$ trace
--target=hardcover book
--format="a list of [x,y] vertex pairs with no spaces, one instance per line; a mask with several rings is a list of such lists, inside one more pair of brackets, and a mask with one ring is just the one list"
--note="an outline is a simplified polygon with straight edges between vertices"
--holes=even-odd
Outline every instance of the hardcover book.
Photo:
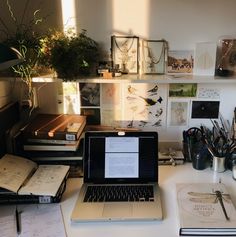
[[78,140],[81,135],[86,124],[86,116],[70,114],[38,114],[25,128],[23,131],[24,137],[26,139],[44,139],[63,140],[74,141]]
[[177,194],[177,198],[179,213],[180,227],[179,231],[179,235],[186,236],[236,236],[236,211],[228,191],[225,185],[221,183],[186,183],[182,184],[176,184]]
[[74,152],[78,149],[80,141],[81,140],[77,140],[75,144],[52,144],[34,143],[25,143],[23,146],[24,150],[27,151],[74,151]]
[[64,190],[66,179],[68,175],[69,166],[63,165],[38,165],[34,162],[28,159],[18,156],[6,154],[0,159],[0,204],[12,203],[47,203],[58,202]]

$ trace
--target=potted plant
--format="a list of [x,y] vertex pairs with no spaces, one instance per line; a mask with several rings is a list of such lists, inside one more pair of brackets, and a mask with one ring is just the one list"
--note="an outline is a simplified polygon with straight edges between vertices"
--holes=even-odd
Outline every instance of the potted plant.
[[73,33],[73,29],[66,31],[66,33],[58,31],[52,31],[48,36],[41,40],[41,47],[43,56],[42,59],[45,65],[49,66],[54,69],[57,73],[58,77],[63,79],[64,81],[73,79],[78,78],[82,76],[87,76],[92,73],[97,62],[99,54],[99,50],[98,43],[86,35],[86,30],[83,30],[78,35]]
[[[6,0],[6,7],[9,13],[9,17],[5,19],[0,16],[0,32],[1,30],[0,39],[1,43],[14,48],[18,50],[22,55],[24,60],[21,64],[17,65],[2,73],[3,76],[16,76],[20,77],[25,86],[26,90],[25,99],[29,100],[33,102],[32,76],[38,75],[37,70],[38,63],[41,56],[41,46],[40,44],[41,34],[37,33],[38,31],[37,27],[43,20],[43,18],[39,16],[40,10],[38,9],[32,11],[32,15],[31,19],[26,19],[26,14],[30,9],[30,0],[27,0],[24,5],[22,14],[16,15],[9,1]],[[9,28],[7,23],[11,22],[9,21],[13,22],[9,24],[14,27]]]

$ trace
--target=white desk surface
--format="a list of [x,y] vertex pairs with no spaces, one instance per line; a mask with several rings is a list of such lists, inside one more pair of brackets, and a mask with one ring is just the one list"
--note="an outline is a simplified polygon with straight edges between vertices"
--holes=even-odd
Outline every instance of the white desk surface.
[[210,168],[200,171],[193,169],[191,163],[177,166],[159,166],[159,182],[162,193],[162,202],[164,217],[163,221],[131,222],[103,222],[97,223],[71,223],[70,218],[71,213],[77,198],[82,179],[68,179],[66,192],[64,194],[61,203],[67,236],[68,237],[104,237],[108,236],[117,237],[159,237],[174,237],[178,236],[178,217],[176,197],[175,186],[176,183],[198,182],[219,182],[219,178],[223,184],[227,185],[233,201],[236,205],[236,182],[232,178],[232,172],[228,170],[228,171],[221,173],[215,173]]

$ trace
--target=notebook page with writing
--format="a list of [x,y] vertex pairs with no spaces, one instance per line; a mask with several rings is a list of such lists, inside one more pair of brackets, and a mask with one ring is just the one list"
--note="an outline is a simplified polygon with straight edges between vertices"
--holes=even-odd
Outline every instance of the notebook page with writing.
[[37,170],[25,186],[24,186],[20,189],[19,194],[25,194],[44,195],[55,196],[69,169],[69,166],[63,165],[40,165]]
[[7,189],[14,192],[17,192],[20,187],[31,173],[34,169],[36,169],[37,165],[36,163],[28,159],[26,159],[16,156],[8,154],[5,154],[0,160],[0,187],[3,188]]

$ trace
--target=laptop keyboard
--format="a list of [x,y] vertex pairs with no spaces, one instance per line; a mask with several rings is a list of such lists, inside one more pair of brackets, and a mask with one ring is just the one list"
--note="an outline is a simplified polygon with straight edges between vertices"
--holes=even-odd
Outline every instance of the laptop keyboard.
[[99,186],[88,186],[84,200],[84,202],[127,202],[125,201],[132,202],[145,202],[154,201],[154,197],[153,186],[149,185],[126,185],[114,186],[110,185],[104,186],[105,185]]

